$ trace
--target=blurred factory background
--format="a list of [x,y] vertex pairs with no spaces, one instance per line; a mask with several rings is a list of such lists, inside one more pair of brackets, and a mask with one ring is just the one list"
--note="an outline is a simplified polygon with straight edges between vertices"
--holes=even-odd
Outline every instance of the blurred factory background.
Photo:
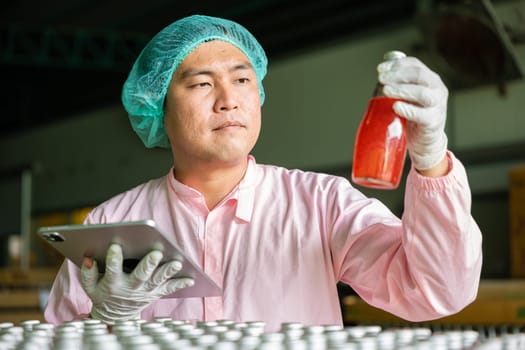
[[[28,308],[27,299],[37,303],[33,289],[46,289],[61,260],[33,234],[39,226],[81,222],[88,209],[110,197],[148,179],[164,175],[171,167],[171,154],[168,150],[145,149],[132,130],[120,103],[120,89],[135,58],[151,36],[178,18],[195,13],[225,17],[241,23],[259,39],[269,57],[269,71],[264,83],[267,97],[263,110],[263,130],[254,154],[258,162],[332,173],[350,178],[354,137],[376,80],[375,68],[385,51],[398,49],[420,58],[441,75],[450,90],[447,130],[450,149],[465,163],[472,187],[473,213],[484,233],[484,279],[515,283],[525,276],[525,0],[364,0],[285,1],[269,0],[177,1],[155,0],[144,1],[20,0],[1,2],[0,7],[0,92],[1,96],[0,143],[0,289],[8,319]],[[382,199],[399,215],[403,212],[403,185],[396,191],[361,190],[367,194]],[[521,300],[508,311],[516,319],[525,321],[525,290],[513,284],[512,290]],[[6,298],[15,294],[21,306]],[[27,318],[30,314],[26,312],[16,317]]]

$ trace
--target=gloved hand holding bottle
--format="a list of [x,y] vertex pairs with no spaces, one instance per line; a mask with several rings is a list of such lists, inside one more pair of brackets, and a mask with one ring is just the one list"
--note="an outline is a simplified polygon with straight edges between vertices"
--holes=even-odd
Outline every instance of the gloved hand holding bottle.
[[179,261],[172,261],[159,265],[163,257],[162,251],[154,250],[147,254],[139,263],[131,273],[127,274],[122,270],[123,258],[122,247],[117,244],[113,244],[109,247],[106,257],[106,269],[104,275],[100,278],[96,261],[86,258],[81,269],[81,285],[93,303],[91,317],[112,325],[118,320],[140,319],[140,312],[152,302],[162,297],[173,293],[179,289],[192,286],[194,282],[192,278],[181,277],[177,278],[175,276],[180,270],[182,266]]
[[411,161],[417,170],[428,170],[440,163],[444,159],[447,148],[447,137],[444,131],[447,109],[448,90],[438,75],[432,71],[418,59],[413,57],[407,57],[396,60],[383,62],[378,66],[379,80],[384,86],[383,93],[387,96],[404,100],[395,102],[393,106],[395,113],[407,119],[407,147]]

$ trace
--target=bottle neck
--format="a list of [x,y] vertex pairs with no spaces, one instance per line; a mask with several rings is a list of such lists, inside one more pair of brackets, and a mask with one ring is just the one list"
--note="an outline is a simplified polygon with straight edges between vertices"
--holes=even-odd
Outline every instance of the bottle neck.
[[[399,59],[406,57],[406,54],[402,52],[397,50],[392,50],[394,51],[389,51],[385,53],[383,57],[384,61],[391,61]],[[385,96],[383,92],[383,86],[384,85],[379,82],[377,82],[372,97],[376,97]]]
[[374,89],[372,97],[374,97],[385,96],[383,92],[383,84],[382,84],[379,82],[377,82]]

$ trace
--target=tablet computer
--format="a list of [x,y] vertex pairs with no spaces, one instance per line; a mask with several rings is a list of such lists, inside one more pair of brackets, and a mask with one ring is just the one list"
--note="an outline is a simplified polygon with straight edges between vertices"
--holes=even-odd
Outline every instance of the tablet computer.
[[82,264],[84,256],[89,256],[97,261],[99,272],[103,273],[105,268],[105,259],[107,251],[111,243],[121,244],[124,257],[123,270],[130,273],[142,258],[153,249],[161,250],[164,255],[163,261],[179,260],[182,264],[182,270],[175,276],[182,277],[192,277],[195,282],[193,286],[181,289],[165,297],[170,298],[203,297],[223,295],[221,289],[194,261],[192,261],[176,243],[166,238],[152,220],[102,224],[86,224],[42,227],[37,230],[37,234],[62,255],[70,260],[80,268]]

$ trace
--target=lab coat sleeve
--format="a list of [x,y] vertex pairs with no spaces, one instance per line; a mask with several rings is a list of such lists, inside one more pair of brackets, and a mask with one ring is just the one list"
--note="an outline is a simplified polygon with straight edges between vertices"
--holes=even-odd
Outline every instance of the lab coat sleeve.
[[[364,197],[352,205],[352,214],[338,220],[332,243],[335,252],[334,257],[335,272],[343,282],[347,283],[368,303],[400,317],[415,322],[440,318],[458,312],[474,300],[478,289],[482,262],[481,233],[471,214],[471,195],[465,170],[461,163],[449,151],[448,155],[450,170],[447,175],[437,178],[423,177],[412,168],[406,181],[404,212],[401,220],[395,217],[377,200]],[[348,235],[348,230],[342,239],[341,227],[357,229],[357,233]]]
[[60,268],[56,276],[48,298],[48,301],[44,310],[44,317],[46,321],[55,325],[59,325],[67,321],[80,320],[88,317],[92,306],[91,301],[82,288],[79,278],[80,274],[79,268],[66,258]]

